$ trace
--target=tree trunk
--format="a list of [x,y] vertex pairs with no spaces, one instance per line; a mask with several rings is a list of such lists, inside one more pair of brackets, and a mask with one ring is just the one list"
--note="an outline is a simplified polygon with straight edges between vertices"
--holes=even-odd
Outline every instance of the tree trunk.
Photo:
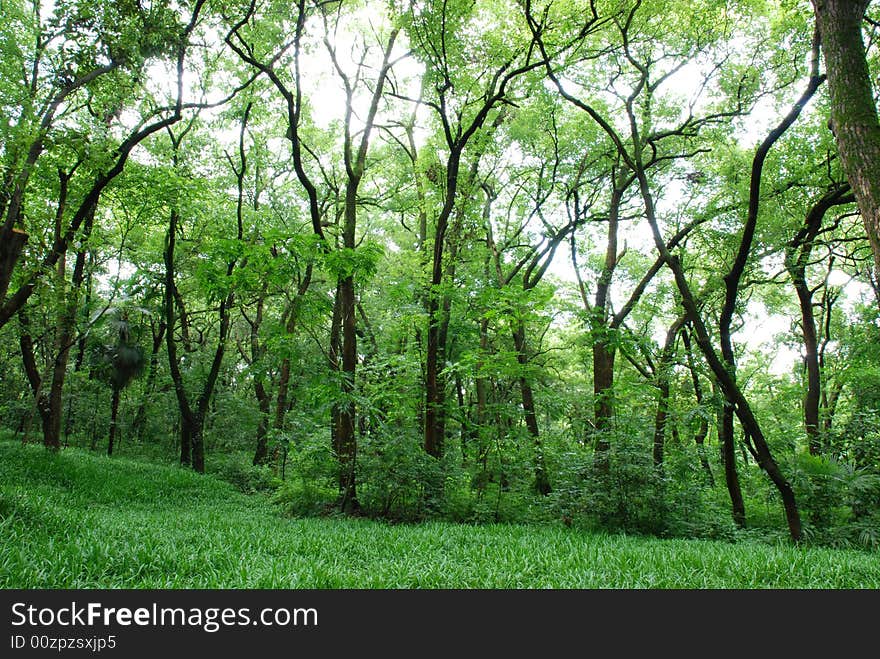
[[[772,147],[794,123],[823,81],[818,70],[818,41],[814,34],[810,79],[806,89],[779,124],[773,128],[757,148],[753,157],[750,172],[748,209],[738,248],[729,272],[724,276],[725,300],[719,316],[719,336],[724,374],[714,373],[732,407],[725,406],[720,427],[728,488],[731,496],[733,517],[737,524],[744,523],[744,510],[740,508],[742,501],[734,457],[733,414],[738,414],[745,434],[750,437],[760,455],[759,462],[780,490],[784,503],[792,537],[796,540],[800,538],[800,522],[790,485],[781,475],[766,445],[763,434],[749,409],[741,409],[731,397],[731,393],[745,400],[736,382],[736,361],[732,338],[732,319],[735,313],[741,282],[751,254],[759,216],[761,184],[764,163]],[[704,346],[698,325],[692,314],[692,322],[698,338],[698,343],[703,351],[711,346]],[[674,261],[670,266],[681,271],[680,262]],[[676,278],[684,282],[684,276],[676,274]]]
[[21,330],[19,336],[19,344],[25,372],[34,397],[34,406],[40,418],[43,437],[50,436],[49,424],[50,420],[49,400],[44,391],[42,378],[37,365],[32,337],[29,330],[29,320],[24,310],[20,310],[19,315]]
[[0,227],[0,301],[5,299],[15,266],[23,248],[28,239],[28,234],[23,230],[13,227],[7,230],[5,227]]
[[191,466],[192,462],[192,445],[190,423],[185,416],[181,414],[180,419],[180,464],[183,466]]
[[117,431],[117,421],[120,398],[120,390],[117,386],[112,388],[111,407],[111,417],[109,431],[107,454],[109,456],[113,456],[114,443]]
[[513,333],[513,339],[518,361],[520,366],[519,385],[526,427],[535,447],[534,488],[540,495],[545,496],[549,495],[552,489],[546,469],[536,413],[532,388],[524,370],[528,364],[528,358],[524,323],[519,321]]
[[828,210],[834,206],[850,202],[855,199],[848,191],[848,186],[844,184],[830,189],[812,206],[806,215],[803,226],[789,243],[786,252],[786,266],[796,291],[800,307],[805,366],[807,374],[807,385],[804,397],[804,422],[810,453],[817,456],[821,451],[820,408],[822,397],[821,369],[818,333],[815,318],[813,294],[806,277],[807,266],[810,262],[815,240],[821,229],[823,220]]
[[[54,347],[55,356],[49,394],[49,418],[44,421],[44,446],[57,450],[61,445],[61,426],[63,411],[63,392],[71,348],[75,342],[75,332],[80,290],[85,277],[86,249],[77,252],[72,275],[70,289],[66,285],[65,260],[63,255],[57,265],[57,284],[60,288],[61,298],[58,303],[62,306],[58,317],[58,336]],[[58,241],[62,230],[61,225],[66,204],[68,175],[60,171],[61,189],[56,217],[55,236]],[[92,229],[95,209],[93,207],[85,218],[82,236],[84,242],[88,240]]]
[[[626,173],[613,175],[613,186],[609,209],[609,215],[604,263],[596,287],[595,302],[591,311],[593,336],[594,425],[598,432],[595,450],[600,455],[608,451],[609,445],[605,431],[610,429],[614,413],[613,396],[615,348],[609,341],[609,298],[613,276],[619,261],[618,244],[619,212],[623,194],[634,179]],[[600,456],[602,462],[606,459]]]
[[270,401],[270,397],[260,379],[255,379],[254,384],[255,395],[258,401],[259,419],[256,435],[256,443],[254,456],[252,462],[255,466],[265,464],[268,458],[268,432],[270,409],[271,405]]
[[[330,370],[336,375],[340,371],[341,343],[341,307],[339,286],[337,286],[332,314],[330,332],[328,358]],[[330,424],[331,446],[334,455],[338,457],[340,453],[339,434],[340,405],[335,401],[331,407],[331,420]]]
[[724,363],[715,351],[679,259],[670,253],[660,231],[648,180],[640,160],[636,160],[633,164],[638,177],[640,190],[644,202],[646,216],[654,237],[655,246],[672,273],[684,308],[695,332],[697,343],[725,396],[739,418],[745,432],[751,438],[759,464],[779,491],[792,540],[796,542],[802,538],[802,527],[794,493],[790,483],[785,479],[771,453],[760,426],[748,402]]
[[719,422],[718,431],[725,476],[725,482],[731,502],[731,509],[733,520],[738,527],[743,528],[746,523],[746,511],[737,469],[735,447],[734,411],[729,402],[726,400],[719,414]]
[[[171,208],[163,258],[165,268],[164,279],[166,339],[166,349],[168,361],[181,418],[181,465],[189,465],[198,473],[204,473],[204,426],[210,403],[222,365],[231,321],[230,312],[235,300],[234,289],[230,290],[220,302],[218,313],[219,325],[217,343],[211,364],[200,394],[194,405],[190,403],[183,378],[174,335],[176,319],[175,312],[175,300],[180,305],[181,327],[185,331],[186,325],[183,301],[175,282],[175,250],[178,227],[181,218],[177,208]],[[236,238],[240,243],[243,238],[243,224],[241,211],[242,197],[240,188]],[[178,150],[186,131],[179,136],[171,136],[174,155],[172,161],[175,168],[178,164]],[[245,108],[240,136],[240,146],[243,155],[243,138],[251,105]],[[231,278],[238,261],[234,256],[226,265],[226,278]]]
[[[273,426],[277,430],[282,430],[284,426],[284,421],[289,405],[289,393],[291,366],[290,358],[286,355],[282,360],[279,371]],[[305,272],[299,282],[296,297],[289,305],[285,321],[285,331],[288,336],[292,335],[296,327],[300,303],[310,287],[313,269],[313,265],[310,261],[306,267]],[[336,349],[332,345],[330,349]]]
[[429,324],[427,338],[425,377],[426,403],[425,407],[424,450],[433,457],[438,458],[442,457],[445,428],[445,386],[440,370],[439,324],[441,320],[438,316],[438,306],[435,292],[430,292],[429,297],[428,310]]
[[198,473],[204,473],[205,468],[204,461],[204,417],[198,414],[193,417],[191,422],[189,432],[192,460],[191,465],[194,471]]
[[273,423],[273,428],[277,430],[283,429],[288,405],[288,396],[290,376],[290,358],[285,356],[282,360],[279,371],[274,418]]
[[653,444],[653,460],[655,467],[662,467],[664,455],[666,429],[668,417],[670,394],[670,374],[676,339],[686,318],[682,316],[674,322],[668,330],[660,361],[657,368],[657,377],[658,395]]
[[862,22],[870,0],[813,0],[829,85],[831,125],[836,140],[842,168],[853,190],[873,253],[876,272],[880,272],[880,128],[862,34]]
[[594,449],[594,464],[601,471],[607,471],[609,467],[609,457],[610,443],[608,435],[612,428],[614,412],[613,396],[614,374],[614,367],[616,352],[616,348],[602,340],[593,340],[592,353],[594,396],[594,430],[595,434]]
[[489,417],[488,407],[490,383],[483,372],[485,364],[484,359],[489,353],[489,336],[488,329],[489,323],[488,319],[484,318],[480,320],[480,357],[476,365],[477,372],[475,377],[476,401],[477,406],[475,430],[478,448],[477,459],[485,475],[488,465],[489,442],[487,437]]
[[146,408],[148,401],[153,395],[155,388],[155,384],[158,373],[159,353],[164,340],[165,324],[164,320],[160,320],[159,324],[158,331],[153,331],[151,352],[149,364],[149,368],[143,394],[137,408],[133,423],[133,429],[138,442],[143,442],[146,425]]
[[[697,446],[701,464],[709,482],[710,486],[714,488],[715,483],[712,471],[706,454],[705,441],[708,436],[709,430],[709,424],[705,415],[701,414],[699,426],[694,436],[694,441]],[[687,357],[688,368],[691,374],[696,402],[698,406],[702,406],[703,402],[703,393],[700,379],[695,366],[690,338],[690,331],[686,330],[681,334]]]
[[349,276],[340,281],[340,309],[342,328],[342,393],[343,401],[340,407],[338,421],[338,456],[340,464],[340,489],[341,497],[340,508],[345,512],[353,512],[359,508],[356,491],[356,462],[357,458],[356,413],[354,401],[355,375],[357,360],[357,345],[355,311],[355,298],[353,277]]
[[813,455],[818,455],[821,451],[819,419],[821,377],[819,365],[817,333],[813,311],[812,292],[804,280],[794,282],[801,311],[802,331],[804,351],[804,360],[807,373],[807,384],[803,404],[805,430],[808,438],[809,451]]

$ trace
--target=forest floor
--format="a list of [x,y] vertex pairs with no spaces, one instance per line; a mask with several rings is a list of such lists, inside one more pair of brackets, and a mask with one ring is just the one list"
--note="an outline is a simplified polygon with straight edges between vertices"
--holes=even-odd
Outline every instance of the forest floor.
[[415,525],[394,525],[364,519],[286,518],[262,495],[244,495],[224,481],[177,468],[128,459],[110,458],[71,448],[53,455],[40,447],[0,441],[0,588],[468,588],[738,588],[880,589],[880,553],[742,542],[665,539],[598,534],[561,526],[517,525],[466,525],[434,522]]

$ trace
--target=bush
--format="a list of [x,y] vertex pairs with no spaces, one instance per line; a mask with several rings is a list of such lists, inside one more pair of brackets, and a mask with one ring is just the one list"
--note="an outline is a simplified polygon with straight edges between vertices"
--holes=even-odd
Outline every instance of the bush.
[[664,480],[661,473],[653,466],[650,450],[650,439],[641,438],[635,439],[623,433],[609,433],[609,449],[603,461],[594,453],[570,453],[566,457],[559,486],[552,497],[561,517],[567,523],[613,531],[659,534],[665,530],[666,507],[664,493]]
[[609,436],[610,447],[605,465],[601,463],[592,451],[560,455],[561,470],[557,485],[550,498],[551,505],[557,516],[567,524],[584,527],[588,529],[662,536],[731,539],[735,533],[727,504],[719,499],[708,483],[700,463],[696,447],[668,447],[662,470],[655,467],[651,453],[652,438],[612,431]]
[[272,497],[272,502],[280,506],[284,513],[296,517],[311,517],[329,515],[337,510],[338,489],[327,482],[322,483],[314,480],[302,479],[292,479],[284,482]]
[[327,514],[334,511],[338,497],[338,465],[329,446],[329,438],[324,434],[316,433],[299,437],[297,441],[291,442],[286,434],[274,432],[270,440],[270,453],[277,447],[279,456],[275,463],[276,471],[284,479],[272,501],[281,506],[286,514],[301,517],[307,517]]
[[846,535],[852,544],[874,550],[880,549],[880,473],[869,468],[856,468],[846,471],[844,478],[846,485],[846,499],[851,508],[853,516]]
[[405,433],[386,428],[381,435],[368,434],[361,438],[357,469],[359,485],[359,500],[365,511],[376,516],[402,521],[422,520],[437,515],[444,507],[445,477],[442,463],[426,453],[419,442]]
[[800,451],[793,457],[793,463],[789,469],[790,475],[789,479],[793,487],[807,534],[816,534],[822,537],[846,518],[847,512],[841,508],[845,492],[844,469],[834,460],[825,456],[816,456]]
[[699,448],[694,445],[669,447],[664,464],[665,476],[664,487],[666,516],[664,534],[671,537],[734,540],[737,530],[730,511],[730,501],[724,488],[714,489],[710,486],[708,476],[700,462]]
[[836,461],[833,457],[801,454],[794,458],[791,480],[802,515],[805,535],[812,543],[834,546],[856,546],[874,550],[880,548],[880,473],[867,466]]
[[250,455],[242,453],[209,457],[206,467],[207,472],[233,485],[243,493],[250,494],[261,492],[273,492],[281,485],[281,481],[268,466],[256,466],[252,464]]

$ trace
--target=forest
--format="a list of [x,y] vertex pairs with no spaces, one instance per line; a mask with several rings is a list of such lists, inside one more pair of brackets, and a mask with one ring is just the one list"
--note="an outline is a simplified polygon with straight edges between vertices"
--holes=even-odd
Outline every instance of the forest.
[[[880,63],[880,13],[866,0],[198,0],[0,0],[0,426],[5,462],[28,459],[64,479],[50,463],[4,447],[37,443],[53,453],[108,456],[94,487],[109,487],[137,462],[179,465],[189,478],[217,478],[270,501],[295,518],[369,519],[384,524],[513,524],[665,538],[768,541],[874,552],[880,547],[880,136],[876,92]],[[8,490],[0,500],[3,518],[18,505]]]

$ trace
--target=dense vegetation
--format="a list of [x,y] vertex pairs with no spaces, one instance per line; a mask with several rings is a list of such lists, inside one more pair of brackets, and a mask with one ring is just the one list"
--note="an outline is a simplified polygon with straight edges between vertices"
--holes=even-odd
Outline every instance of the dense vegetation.
[[435,521],[421,525],[390,525],[362,519],[293,519],[279,517],[264,499],[235,492],[227,483],[174,468],[125,459],[110,460],[75,449],[57,455],[4,442],[0,447],[0,499],[3,539],[0,543],[0,587],[51,588],[813,588],[880,588],[880,556],[859,552],[745,542],[735,544],[713,541],[655,539],[588,533],[562,527],[491,524],[472,527]]
[[[284,522],[190,472],[84,456],[79,450],[43,456],[4,446],[3,522],[16,540],[4,542],[4,580],[9,585],[278,585],[294,574],[302,585],[543,585],[869,585],[878,578],[852,554],[854,578],[825,569],[821,552],[611,538],[605,532],[726,540],[785,538],[838,548],[880,548],[880,207],[880,130],[871,83],[878,73],[877,28],[867,2],[614,0],[185,1],[9,0],[0,29],[0,432],[19,442],[177,463],[271,495],[294,515],[374,519]],[[451,537],[465,563],[480,543],[523,546],[480,577],[450,569],[438,548]],[[297,562],[295,547],[328,541],[347,549],[310,567]],[[413,562],[389,558],[370,573],[355,568],[399,543],[420,547]],[[240,546],[256,535],[247,564],[218,563],[211,547]],[[668,572],[633,558],[642,553],[680,559]],[[451,523],[530,523],[536,527],[455,527]],[[376,520],[431,523],[387,528]],[[597,559],[588,576],[572,563]]]

